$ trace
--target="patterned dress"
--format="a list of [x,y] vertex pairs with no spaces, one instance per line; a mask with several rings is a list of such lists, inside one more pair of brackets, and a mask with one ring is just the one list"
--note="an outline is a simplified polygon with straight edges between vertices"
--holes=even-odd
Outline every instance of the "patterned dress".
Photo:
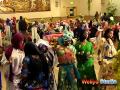
[[[100,43],[101,44],[99,48],[100,48],[101,52],[100,59],[102,62],[102,64],[100,66],[99,79],[104,79],[108,80],[111,79],[115,79],[114,68],[113,66],[114,62],[114,57],[117,53],[117,52],[111,39],[107,39],[107,40],[104,38],[103,37]],[[115,86],[115,85],[106,86],[102,85],[101,84],[101,88],[104,90],[114,90]]]
[[77,80],[81,79],[80,78],[79,72],[78,71],[74,64],[75,56],[73,52],[71,51],[72,50],[66,47],[61,47],[61,45],[58,49],[57,47],[57,53],[59,65],[57,66],[59,66],[58,81],[58,90],[78,90],[77,87]]
[[[38,55],[33,55],[31,56],[26,56],[23,61],[23,67],[21,71],[21,73],[24,78],[23,77],[19,85],[22,90],[35,90],[39,89],[37,90],[41,89],[44,90],[48,90],[49,86],[49,81],[52,81],[48,79],[48,72],[46,71],[45,70],[49,68],[48,67],[47,64],[46,64],[40,60]],[[43,70],[44,68],[44,71]]]
[[[78,41],[75,46],[77,51],[76,55],[77,59],[77,66],[82,79],[85,80],[85,79],[90,80],[96,80],[96,77],[94,67],[94,58],[92,57],[93,51],[93,47],[92,43],[86,40],[86,44],[84,45],[82,45],[82,43]],[[81,88],[81,86],[83,90],[92,90],[92,85],[86,85],[85,83],[85,85],[80,82],[77,83],[79,83],[78,87]]]

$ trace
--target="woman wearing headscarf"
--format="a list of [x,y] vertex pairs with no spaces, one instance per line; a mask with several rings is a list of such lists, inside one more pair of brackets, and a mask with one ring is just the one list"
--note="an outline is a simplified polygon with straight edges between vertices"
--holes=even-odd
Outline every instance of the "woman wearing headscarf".
[[70,40],[68,36],[64,35],[66,36],[63,36],[63,43],[61,43],[61,45],[57,47],[56,51],[58,58],[59,66],[58,64],[59,69],[58,78],[58,90],[67,90],[65,89],[70,90],[78,90],[77,87],[77,80],[80,80],[80,76],[78,71],[76,67],[75,66],[75,58],[76,60],[74,52],[68,47],[70,43],[71,40]]
[[57,58],[56,59],[56,55],[52,48],[50,48],[47,46],[43,44],[39,44],[38,46],[39,50],[43,53],[46,59],[44,62],[43,72],[44,71],[45,72],[46,70],[47,80],[48,84],[49,82],[49,88],[52,90],[56,90],[57,88],[56,89],[57,85],[55,84],[57,84],[55,80],[54,70],[55,62]]
[[[47,62],[45,66],[47,66],[49,67],[45,69],[48,69],[49,73],[48,71],[50,79],[49,77],[48,79],[49,84],[50,82],[50,88],[52,88],[52,90],[57,90],[57,83],[58,73],[58,69],[57,64],[58,66],[58,60],[57,55],[55,50],[57,42],[57,40],[52,43],[49,44],[49,43],[41,39],[42,40],[38,40],[40,41],[36,43],[36,44],[41,52],[44,54],[47,60]],[[54,84],[53,82],[54,80]]]
[[46,59],[43,53],[39,51],[38,47],[32,42],[27,42],[24,48],[25,56],[25,57],[23,61],[23,65],[21,75],[22,73],[22,79],[19,85],[21,89],[26,90],[34,90],[39,89],[48,90],[49,86],[49,83],[47,82],[48,80],[48,70],[47,72],[48,68],[47,70],[48,67],[45,61],[46,61]]
[[[69,42],[68,46],[67,46],[69,49],[71,49],[73,53],[76,54],[76,49],[75,49],[74,44],[76,40],[72,38],[74,37],[74,35],[73,32],[70,30],[70,28],[67,26],[64,27],[65,29],[64,29],[64,34],[62,36],[58,38],[58,42],[60,45],[63,45],[64,41],[65,38],[68,39],[68,42]],[[75,60],[76,61],[76,60]],[[76,63],[77,63],[77,62]]]
[[[82,32],[81,30],[81,35],[78,40],[75,46],[75,47],[77,51],[76,55],[77,61],[77,67],[82,79],[84,80],[88,79],[86,80],[96,80],[96,77],[94,67],[94,60],[93,56],[94,50],[93,52],[93,47],[92,43],[87,40],[89,32],[87,30],[83,30]],[[78,88],[81,89],[82,87],[82,90],[92,90],[92,87],[95,85],[89,84],[84,84],[79,81],[78,82]]]
[[20,90],[18,86],[18,84],[20,81],[20,76],[22,67],[22,63],[24,56],[23,48],[24,46],[24,39],[22,34],[21,33],[17,33],[13,36],[11,41],[12,45],[7,48],[5,52],[5,55],[8,61],[9,65],[9,69],[8,73],[9,75],[8,76],[9,80],[8,81],[10,85],[10,87],[8,86],[7,89],[9,87],[9,89],[6,90]]
[[63,39],[65,35],[65,37],[70,37],[68,38],[72,40],[74,36],[73,32],[71,31],[69,26],[64,25],[63,30],[64,28],[63,35],[61,35],[58,39],[58,43],[61,45],[63,45],[64,41]]

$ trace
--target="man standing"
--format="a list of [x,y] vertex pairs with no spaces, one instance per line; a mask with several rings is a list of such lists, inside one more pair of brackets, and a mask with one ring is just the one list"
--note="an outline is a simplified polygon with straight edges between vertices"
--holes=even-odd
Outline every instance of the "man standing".
[[21,15],[20,18],[18,25],[19,29],[19,31],[24,34],[25,34],[27,29],[27,24],[25,20]]

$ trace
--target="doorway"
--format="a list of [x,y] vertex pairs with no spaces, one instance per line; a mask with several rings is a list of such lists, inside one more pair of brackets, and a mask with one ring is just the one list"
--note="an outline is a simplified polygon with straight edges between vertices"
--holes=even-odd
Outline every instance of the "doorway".
[[66,8],[67,10],[66,9],[67,15],[68,17],[72,17],[76,16],[76,7],[68,7]]

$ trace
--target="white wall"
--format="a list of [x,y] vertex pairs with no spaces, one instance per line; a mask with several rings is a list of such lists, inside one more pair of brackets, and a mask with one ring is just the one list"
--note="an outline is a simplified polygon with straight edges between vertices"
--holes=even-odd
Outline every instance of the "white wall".
[[107,11],[106,10],[108,4],[108,0],[101,0],[101,12],[102,14]]
[[[90,12],[90,15],[95,15],[96,11],[101,12],[101,0],[92,0]],[[80,6],[79,4],[80,13],[84,15],[89,15],[88,8],[88,0],[80,0]]]
[[88,7],[87,0],[80,0],[79,12],[83,15],[88,15]]
[[[8,17],[10,18],[14,16],[18,18],[20,17],[18,16],[22,16],[21,15],[28,18],[28,19],[31,18],[37,18],[52,17],[63,17],[67,16],[67,7],[76,7],[76,14],[78,15],[82,14],[85,15],[89,15],[88,10],[88,0],[72,0],[75,2],[72,4],[70,4],[70,0],[58,0],[56,1],[59,1],[59,7],[56,7],[55,2],[56,0],[51,0],[51,11],[36,12],[22,13],[16,13],[12,14],[14,13],[8,14],[0,14],[0,17],[6,19],[4,18]],[[109,0],[102,0],[105,2],[101,4],[101,0],[92,0],[91,6],[90,15],[94,15],[96,11],[101,12],[102,12],[102,13],[106,11],[107,4]],[[118,11],[117,9],[116,15],[120,15],[120,0],[110,0],[114,2],[117,7]]]
[[100,14],[101,10],[101,0],[92,0],[91,7],[90,15],[95,15],[95,14],[97,10]]
[[[61,8],[60,6],[61,10],[61,16],[67,16],[66,11],[67,7],[76,7],[76,14],[78,15],[82,14],[85,15],[89,15],[88,10],[88,0],[71,0],[75,2],[74,3],[73,5],[70,4],[70,0],[61,0]],[[91,7],[90,15],[94,15],[96,11],[101,12],[101,0],[92,0]]]

